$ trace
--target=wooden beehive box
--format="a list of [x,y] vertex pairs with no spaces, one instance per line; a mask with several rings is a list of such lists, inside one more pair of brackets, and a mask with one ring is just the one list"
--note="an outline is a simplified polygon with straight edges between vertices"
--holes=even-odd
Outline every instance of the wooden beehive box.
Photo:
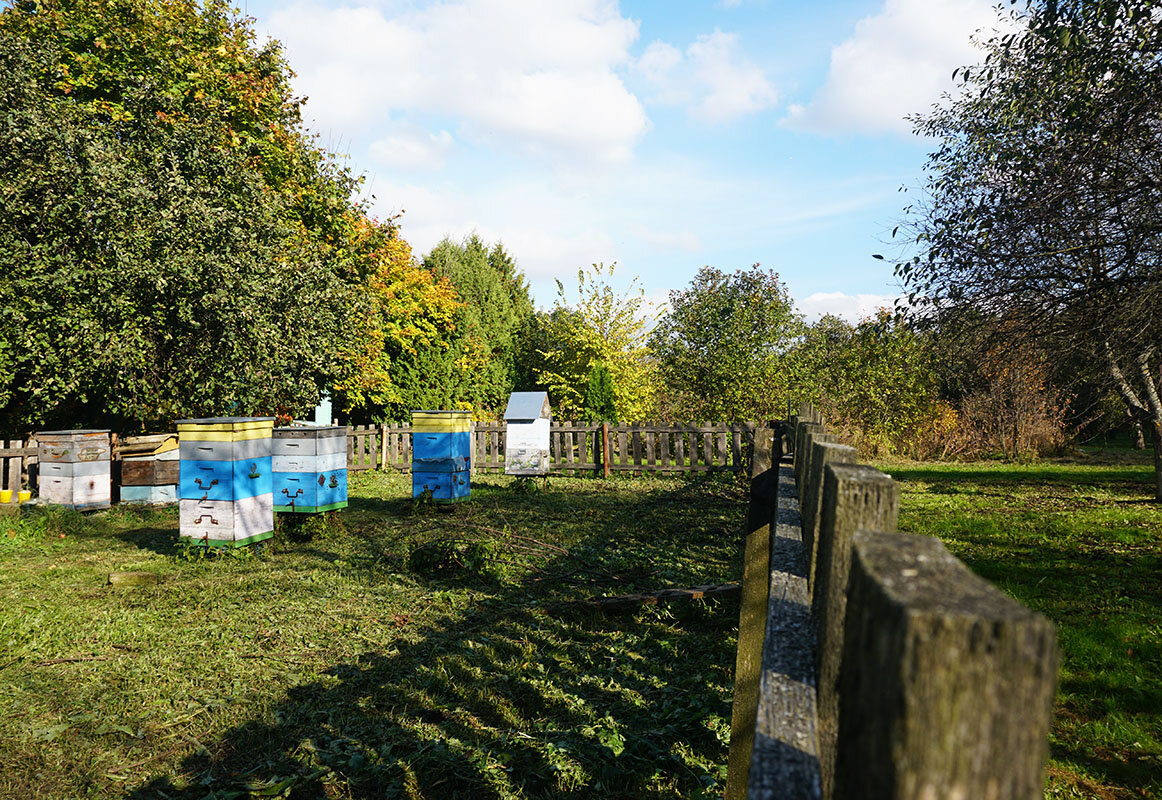
[[179,442],[177,433],[166,433],[127,437],[121,440],[119,450],[121,458],[120,483],[120,498],[122,503],[158,505],[178,502],[179,462]]
[[412,456],[413,496],[418,497],[428,490],[436,503],[453,503],[468,499],[470,495],[471,439],[471,412],[455,410],[412,411]]
[[550,449],[551,410],[547,392],[513,392],[510,396],[505,413],[505,473],[515,475],[547,475],[551,466]]
[[264,540],[273,536],[272,457],[273,417],[224,417],[180,420],[177,424],[180,441],[179,494],[180,535],[185,540],[202,545],[238,547]]
[[96,430],[46,431],[38,432],[39,502],[63,505],[80,510],[109,508],[111,503],[111,453],[110,430]]
[[317,427],[280,427],[273,430],[272,459],[274,508],[275,512],[304,513],[316,513],[348,507],[346,450],[347,432],[346,426],[321,426]]

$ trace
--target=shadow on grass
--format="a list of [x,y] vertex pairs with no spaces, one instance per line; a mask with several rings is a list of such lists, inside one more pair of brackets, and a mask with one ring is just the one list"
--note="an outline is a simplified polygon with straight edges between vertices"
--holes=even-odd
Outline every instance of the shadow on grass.
[[[661,609],[649,607],[634,616],[605,617],[558,602],[560,587],[540,577],[500,583],[481,579],[430,580],[432,605],[449,604],[428,623],[416,626],[399,614],[389,624],[399,629],[390,649],[329,667],[322,678],[293,688],[259,717],[231,729],[184,760],[178,775],[158,776],[129,796],[137,798],[233,798],[266,791],[267,796],[382,798],[602,797],[618,798],[722,796],[737,602],[718,601]],[[658,537],[650,527],[671,518],[694,547],[722,546],[720,529],[682,527],[682,503],[696,502],[705,487],[695,483],[630,504],[595,485],[592,491],[548,491],[521,498],[522,513],[530,515],[570,514],[570,509],[596,505],[606,512],[565,554],[543,564],[544,573],[574,570],[577,552],[608,552],[624,546],[647,547]],[[385,542],[363,530],[352,538],[357,557],[374,558]],[[271,652],[265,668],[287,669],[286,657]],[[484,599],[460,605],[468,587]]]

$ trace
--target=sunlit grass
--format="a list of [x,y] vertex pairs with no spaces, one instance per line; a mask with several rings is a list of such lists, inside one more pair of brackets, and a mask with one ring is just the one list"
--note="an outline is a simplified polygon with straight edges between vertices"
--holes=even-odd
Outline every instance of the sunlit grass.
[[[743,494],[725,478],[552,479],[547,487],[516,485],[503,476],[476,478],[472,501],[450,511],[413,507],[408,476],[373,474],[353,478],[351,508],[330,521],[284,531],[260,552],[193,559],[176,544],[176,512],[119,510],[87,515],[56,511],[0,521],[0,797],[278,797],[718,797],[724,780],[737,617],[736,603],[710,602],[604,618],[571,603],[584,597],[738,579]],[[110,571],[155,571],[159,586],[126,590],[106,585]]]

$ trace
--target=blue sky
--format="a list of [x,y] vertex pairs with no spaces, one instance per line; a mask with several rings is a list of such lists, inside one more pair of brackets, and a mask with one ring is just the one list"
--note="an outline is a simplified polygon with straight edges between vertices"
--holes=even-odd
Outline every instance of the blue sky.
[[875,261],[908,198],[898,188],[917,185],[928,144],[912,135],[903,115],[924,110],[951,86],[953,68],[980,60],[970,35],[997,24],[989,0],[837,0],[814,3],[768,0],[689,2],[578,0],[446,0],[441,3],[307,0],[290,3],[242,2],[260,33],[283,41],[310,128],[364,176],[378,216],[404,211],[401,229],[420,255],[446,235],[458,240],[474,231],[490,242],[502,240],[529,277],[538,306],[551,307],[558,278],[572,286],[579,266],[616,260],[623,287],[634,275],[652,301],[684,287],[703,264],[731,271],[758,262],[779,272],[801,309],[812,316],[828,311],[856,319],[899,293],[887,262]]

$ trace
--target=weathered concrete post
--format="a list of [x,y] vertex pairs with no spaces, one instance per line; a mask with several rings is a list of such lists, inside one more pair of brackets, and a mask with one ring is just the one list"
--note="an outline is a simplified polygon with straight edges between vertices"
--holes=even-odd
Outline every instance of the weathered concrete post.
[[805,479],[805,469],[806,463],[810,456],[810,448],[808,444],[808,436],[827,433],[825,428],[821,423],[800,422],[796,429],[796,435],[794,461],[794,468],[795,476],[801,491],[802,483]]
[[810,454],[805,466],[806,471],[800,486],[800,503],[803,522],[803,537],[805,551],[808,557],[808,570],[807,575],[810,590],[814,585],[818,546],[818,534],[822,501],[824,468],[828,463],[854,463],[858,457],[855,448],[837,443],[834,435],[824,435],[811,438],[809,446]]
[[859,532],[854,537],[841,672],[835,797],[865,800],[952,798],[999,800],[1041,800],[1043,775],[1058,661],[1053,625],[972,573],[935,539],[915,535]]
[[820,759],[824,797],[831,797],[833,790],[839,710],[839,675],[844,643],[844,623],[847,605],[847,590],[854,533],[859,530],[895,531],[898,517],[898,487],[889,476],[871,467],[833,461],[823,465],[819,524],[816,529],[818,544],[812,591],[817,644],[819,733]]
[[784,423],[784,437],[786,441],[786,454],[794,455],[794,447],[797,436],[797,431],[800,420],[797,415],[791,415]]

